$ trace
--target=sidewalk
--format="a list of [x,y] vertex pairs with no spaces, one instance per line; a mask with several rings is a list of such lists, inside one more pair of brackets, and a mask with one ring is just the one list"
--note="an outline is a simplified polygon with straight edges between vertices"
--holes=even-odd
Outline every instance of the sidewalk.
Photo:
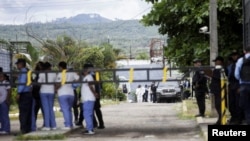
[[[197,124],[199,127],[205,140],[206,141],[208,140],[208,125],[212,125],[217,121],[217,117],[196,117]],[[187,106],[185,101],[182,102],[183,108],[183,113],[186,113],[188,111]],[[207,110],[212,110],[210,109],[208,108],[209,109]],[[208,104],[207,106],[208,107]]]
[[215,123],[217,119],[215,116],[214,118],[206,117],[202,118],[204,117],[197,117],[196,120],[199,127],[204,137],[205,141],[208,141],[208,125],[211,125]]

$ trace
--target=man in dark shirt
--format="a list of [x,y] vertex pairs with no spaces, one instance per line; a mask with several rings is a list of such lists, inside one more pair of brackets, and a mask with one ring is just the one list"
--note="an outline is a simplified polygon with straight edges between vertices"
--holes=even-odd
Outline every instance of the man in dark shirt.
[[152,99],[153,103],[156,103],[157,99],[157,95],[156,94],[157,90],[157,86],[156,86],[155,82],[152,82],[151,87]]
[[205,108],[206,110],[205,104],[205,100],[206,92],[208,91],[207,86],[207,77],[206,79],[204,71],[200,68],[201,66],[201,60],[197,59],[193,61],[194,67],[196,67],[195,70],[193,77],[193,86],[195,93],[195,95],[199,111],[200,112],[196,115],[194,116],[198,117],[199,116],[204,117],[205,115]]
[[[215,67],[213,71],[210,86],[210,90],[211,92],[214,96],[215,104],[215,108],[218,114],[218,117],[216,122],[215,125],[222,125],[222,117],[221,104],[222,100],[221,93],[222,90],[221,85],[221,77],[226,77],[227,76],[227,72],[224,66],[224,58],[220,56],[219,56],[214,60],[213,60],[215,63]],[[223,73],[223,76],[222,75]]]
[[240,94],[239,93],[239,86],[240,88],[239,80],[236,79],[234,75],[235,67],[237,61],[239,57],[239,54],[235,51],[231,53],[229,57],[230,57],[231,62],[228,66],[227,68],[228,70],[228,78],[229,84],[228,89],[229,89],[228,93],[229,99],[229,110],[231,117],[229,121],[229,124],[232,125],[236,125],[241,124],[242,120],[243,120],[244,114],[242,108],[240,108],[239,103]]

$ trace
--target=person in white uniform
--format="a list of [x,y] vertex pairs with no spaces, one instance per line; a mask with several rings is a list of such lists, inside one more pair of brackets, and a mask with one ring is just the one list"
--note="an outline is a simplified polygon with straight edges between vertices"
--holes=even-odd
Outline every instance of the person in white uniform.
[[[68,130],[69,130],[73,128],[73,121],[72,108],[74,100],[74,91],[72,85],[73,84],[68,83],[67,85],[67,82],[77,82],[79,79],[79,75],[76,74],[78,73],[72,72],[66,72],[64,75],[61,71],[61,73],[58,73],[56,80],[56,81],[60,83],[56,85],[57,95],[58,93],[58,99],[61,110],[63,114],[64,120],[64,125],[66,126],[61,129]],[[67,63],[63,61],[59,63],[59,70],[62,71],[67,69]],[[64,79],[65,80],[65,84],[61,84],[61,83]]]
[[[55,88],[54,84],[41,84],[40,93],[41,105],[43,110],[44,118],[44,127],[40,130],[46,130],[44,131],[51,130],[55,130],[56,128],[55,114],[53,110],[54,104],[55,92]],[[50,83],[55,82],[56,78],[56,73],[50,72],[46,72],[47,71],[51,71],[51,65],[49,62],[45,62],[43,65],[43,67],[45,72],[41,73],[39,75],[38,83]]]
[[83,73],[83,81],[81,89],[81,99],[83,103],[83,113],[86,124],[86,129],[85,134],[93,134],[95,133],[94,130],[93,120],[94,116],[94,107],[97,95],[96,90],[95,92],[95,87],[93,82],[94,80],[93,76],[92,76],[88,67],[89,66],[85,64],[84,66]]

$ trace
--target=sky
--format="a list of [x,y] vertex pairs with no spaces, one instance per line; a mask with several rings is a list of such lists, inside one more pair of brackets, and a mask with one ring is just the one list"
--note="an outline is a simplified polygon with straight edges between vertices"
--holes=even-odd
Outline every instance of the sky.
[[15,24],[15,25],[19,24],[23,24],[31,22],[48,22],[56,19],[57,18],[61,18],[66,17],[66,18],[78,15],[83,13],[88,14],[94,13],[99,14],[103,17],[108,18],[113,20],[116,19],[128,20],[133,19],[141,19],[142,15],[147,14],[151,9],[152,5],[144,0],[1,0],[0,7],[0,24]]

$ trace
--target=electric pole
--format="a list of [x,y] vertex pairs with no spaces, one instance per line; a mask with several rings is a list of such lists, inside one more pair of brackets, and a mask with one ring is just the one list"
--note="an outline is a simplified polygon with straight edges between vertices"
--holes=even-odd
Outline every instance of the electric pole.
[[213,64],[213,59],[215,59],[218,55],[218,39],[217,22],[217,0],[210,0],[210,21],[209,19],[210,25],[210,65],[211,67],[214,63]]
[[[209,18],[210,34],[210,66],[213,66],[214,64],[213,59],[215,59],[218,55],[218,39],[217,22],[217,0],[210,0],[209,6]],[[216,114],[214,98],[214,96],[215,95],[211,94],[211,115],[213,118]]]

